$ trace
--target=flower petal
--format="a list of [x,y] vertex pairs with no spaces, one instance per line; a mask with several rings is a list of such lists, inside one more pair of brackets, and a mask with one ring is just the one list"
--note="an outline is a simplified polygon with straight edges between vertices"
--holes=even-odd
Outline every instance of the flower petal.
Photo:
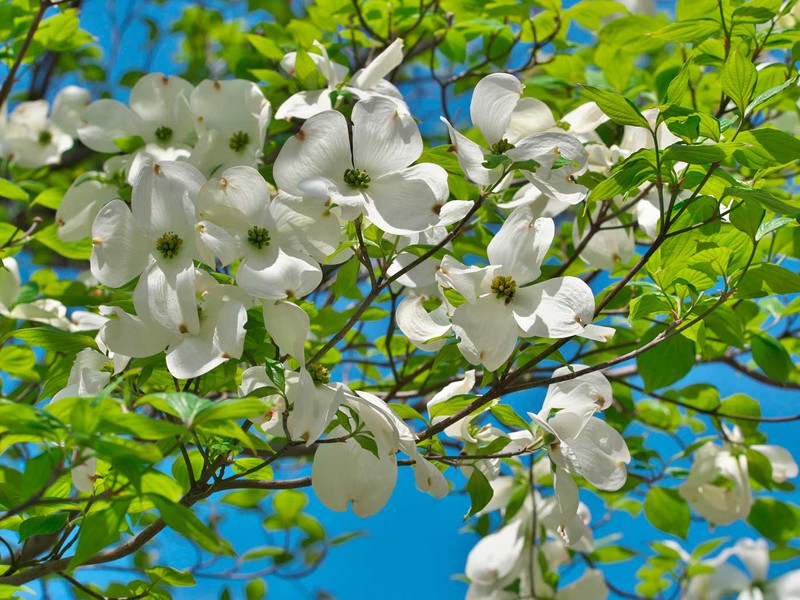
[[304,347],[309,332],[310,322],[308,313],[294,303],[286,301],[265,301],[263,308],[264,325],[272,340],[278,347],[281,354],[288,354],[297,360],[301,366],[305,365]]
[[406,112],[401,111],[396,103],[378,96],[359,101],[352,110],[353,163],[356,168],[365,170],[373,180],[384,175],[402,170],[419,158],[423,148],[422,139],[413,117]]
[[500,73],[496,73],[487,76],[480,80],[475,88],[470,106],[470,112],[472,123],[480,130],[488,144],[490,146],[503,139],[509,126],[512,114],[519,101],[524,88],[520,81],[513,75]]
[[436,224],[439,218],[439,210],[446,200],[447,194],[447,173],[442,167],[429,163],[422,163],[400,171],[383,176],[372,182],[368,191],[366,211],[368,218],[378,227],[386,232],[401,235],[423,231]]
[[396,318],[398,327],[413,345],[421,350],[434,353],[446,343],[447,339],[435,339],[446,335],[451,329],[450,322],[442,306],[430,312],[426,311],[423,305],[424,297],[406,296],[396,310]]
[[122,200],[113,200],[99,211],[92,227],[92,236],[91,273],[102,283],[110,287],[122,287],[142,272],[147,265],[150,258],[149,241],[145,232],[134,218],[128,206]]
[[518,286],[534,281],[541,273],[540,268],[553,242],[555,228],[553,220],[549,218],[534,219],[530,206],[522,206],[514,210],[488,245],[488,257],[491,264],[498,267],[498,271],[505,275],[511,275]]
[[453,317],[453,329],[460,340],[458,346],[463,356],[473,365],[483,364],[489,371],[495,371],[508,359],[516,345],[519,329],[509,308],[502,299],[489,295],[480,298],[473,303],[464,303],[455,310]]

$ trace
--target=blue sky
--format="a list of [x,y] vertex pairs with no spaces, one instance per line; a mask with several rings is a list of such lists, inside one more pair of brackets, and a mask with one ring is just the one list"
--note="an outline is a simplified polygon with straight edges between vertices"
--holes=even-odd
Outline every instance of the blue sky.
[[[477,539],[473,534],[461,532],[465,525],[462,517],[469,507],[469,500],[456,489],[449,497],[437,501],[415,489],[412,470],[402,468],[397,487],[387,507],[373,518],[361,519],[350,513],[334,513],[323,506],[309,493],[309,510],[324,524],[330,535],[363,529],[367,535],[333,550],[319,569],[307,578],[297,581],[270,578],[270,598],[313,598],[315,588],[325,589],[341,599],[381,598],[387,600],[403,600],[416,597],[439,598],[462,598],[467,587],[451,577],[463,570],[467,554]],[[761,401],[765,415],[784,415],[797,410],[797,394],[760,386],[726,368],[714,366],[695,369],[682,383],[708,382],[718,386],[723,397],[744,391]],[[622,515],[597,531],[596,538],[621,534],[622,540],[615,542],[645,552],[649,541],[669,538],[648,525],[642,517],[635,519]],[[249,511],[225,509],[226,521],[222,531],[240,548],[265,543],[260,522]],[[146,28],[134,19],[122,42],[119,61],[112,77],[116,78],[125,70],[139,66],[143,59],[141,45],[146,35]],[[87,0],[82,10],[81,25],[99,38],[102,47],[109,48],[111,41],[104,0]],[[195,555],[189,544],[173,535],[161,534],[155,547],[168,563],[178,568],[194,563]],[[202,579],[198,588],[176,591],[175,598],[195,599],[216,598],[225,583],[234,591],[234,598],[242,597],[243,582],[226,582]],[[770,442],[785,446],[796,456],[800,455],[800,446],[794,425],[762,425],[769,434]],[[706,524],[693,523],[689,546],[711,537],[749,535],[749,529],[741,524],[717,528],[712,534]],[[412,109],[427,120],[438,118],[438,95],[417,94],[412,101]],[[617,585],[630,591],[633,583],[631,573],[640,563],[634,560],[610,566],[607,571]],[[174,61],[177,44],[173,38],[165,43],[155,57],[153,68],[168,73],[177,71]],[[519,411],[538,410],[544,391],[537,390],[515,397],[512,403]],[[179,2],[168,2],[151,14],[164,26],[179,15]],[[100,581],[128,578],[128,573],[118,579],[105,569],[81,571],[80,580]],[[663,454],[675,453],[677,447],[664,436],[652,435],[650,445]],[[600,516],[600,505],[586,493],[582,499]],[[773,575],[789,569],[791,564],[773,564]],[[117,2],[117,11],[122,14],[131,0]],[[112,95],[124,97],[127,90],[114,89]],[[458,105],[465,106],[467,98],[461,98]],[[800,497],[795,491],[791,496],[797,502]],[[640,434],[640,430],[632,429],[629,433]],[[686,440],[693,435],[684,431]]]

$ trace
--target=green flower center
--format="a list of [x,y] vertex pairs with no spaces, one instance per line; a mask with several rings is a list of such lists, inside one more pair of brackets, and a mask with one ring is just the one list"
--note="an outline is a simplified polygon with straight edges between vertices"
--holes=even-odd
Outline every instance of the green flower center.
[[47,130],[42,130],[39,134],[38,141],[41,145],[45,146],[49,144],[52,140],[52,133]]
[[491,287],[491,292],[499,299],[505,299],[505,304],[509,304],[513,298],[517,289],[517,285],[513,278],[509,275],[505,276],[497,276],[492,280]]
[[329,369],[323,366],[318,364],[313,364],[309,369],[309,373],[312,379],[316,383],[321,384],[325,384],[329,383],[331,378]]
[[268,229],[254,226],[248,230],[248,242],[260,250],[270,245],[270,237]]
[[170,231],[171,232],[164,233],[156,242],[156,250],[166,259],[170,259],[175,257],[179,252],[183,244],[183,240],[176,234]]
[[343,176],[343,179],[346,184],[352,187],[360,189],[367,189],[371,181],[370,177],[363,169],[346,169]]
[[162,126],[156,129],[155,134],[157,140],[164,142],[168,141],[173,137],[173,131],[170,127]]
[[239,152],[245,149],[249,142],[249,136],[246,132],[242,131],[238,131],[232,135],[229,141],[229,147],[235,152]]
[[563,121],[558,121],[554,126],[563,130],[567,131],[569,130],[571,126],[569,122]]
[[492,153],[498,155],[503,154],[509,150],[516,147],[508,141],[508,140],[504,138],[491,146]]

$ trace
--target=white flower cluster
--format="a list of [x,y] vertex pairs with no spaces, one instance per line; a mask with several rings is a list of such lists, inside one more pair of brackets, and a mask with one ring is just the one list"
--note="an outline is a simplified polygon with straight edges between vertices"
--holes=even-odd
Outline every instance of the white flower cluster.
[[90,98],[89,91],[75,86],[66,86],[54,98],[52,109],[46,99],[18,103],[9,115],[6,104],[0,107],[0,157],[22,168],[38,168],[44,166],[58,164],[63,153],[73,147],[81,117]]
[[[420,161],[424,145],[417,125],[397,90],[383,78],[402,61],[402,42],[395,42],[366,68],[347,79],[347,71],[323,53],[310,55],[329,87],[292,96],[277,112],[276,118],[305,118],[302,127],[284,143],[272,167],[278,190],[271,189],[257,169],[270,117],[270,105],[256,85],[245,81],[204,82],[196,87],[179,78],[154,74],[143,77],[133,88],[128,106],[114,100],[97,100],[75,116],[80,141],[95,151],[113,154],[102,173],[84,174],[68,191],[58,211],[59,236],[65,240],[92,239],[91,276],[107,287],[132,289],[132,302],[101,308],[102,315],[83,320],[99,330],[98,351],[86,350],[77,357],[66,389],[56,396],[99,393],[129,360],[166,352],[166,367],[175,378],[195,378],[243,354],[248,311],[260,307],[267,332],[286,363],[283,391],[262,366],[249,367],[242,375],[240,395],[263,395],[268,411],[258,424],[266,434],[317,446],[312,473],[313,489],[327,507],[367,516],[379,511],[390,498],[397,476],[397,452],[405,453],[414,462],[418,487],[440,498],[449,488],[440,470],[417,451],[415,434],[379,398],[331,380],[331,372],[304,356],[312,321],[297,300],[312,294],[323,282],[322,264],[350,259],[349,221],[377,228],[398,250],[385,269],[406,291],[397,311],[397,323],[410,342],[424,351],[436,351],[451,337],[469,363],[494,371],[510,358],[519,338],[568,338],[576,335],[605,342],[615,330],[594,324],[594,295],[579,277],[557,277],[538,282],[554,238],[553,206],[578,205],[588,192],[577,180],[590,166],[585,144],[603,119],[595,105],[585,105],[556,124],[545,104],[523,95],[523,85],[511,75],[489,75],[476,86],[471,117],[487,143],[483,148],[447,123],[455,155],[468,179],[480,186],[483,198],[508,186],[514,172],[522,172],[537,197],[516,203],[488,246],[488,265],[465,264],[450,255],[418,261],[409,246],[442,243],[451,227],[472,214],[474,202],[450,200],[447,172],[440,166]],[[611,387],[600,373],[589,373],[552,386],[530,429],[512,433],[510,449],[547,449],[555,483],[555,497],[530,497],[519,517],[494,536],[515,535],[510,548],[520,547],[490,582],[480,569],[467,568],[478,598],[490,586],[500,589],[532,549],[523,516],[536,504],[549,516],[557,544],[591,544],[573,475],[584,477],[599,489],[616,490],[624,484],[630,456],[621,435],[594,414],[611,402]],[[474,448],[504,434],[496,428],[472,428],[473,415],[449,426],[444,433]],[[474,388],[474,371],[432,397],[429,408]],[[471,463],[497,485],[501,485],[499,458]],[[356,101],[349,119],[335,108],[348,96]],[[298,56],[289,54],[282,65],[292,73]],[[556,371],[558,377],[584,368],[576,365]],[[475,551],[493,543],[489,535]],[[92,478],[82,471],[80,486]]]

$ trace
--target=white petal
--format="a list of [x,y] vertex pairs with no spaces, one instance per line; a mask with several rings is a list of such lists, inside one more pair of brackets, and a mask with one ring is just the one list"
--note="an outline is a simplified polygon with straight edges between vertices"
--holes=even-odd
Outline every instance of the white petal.
[[764,455],[770,462],[772,466],[772,479],[777,483],[783,483],[788,479],[798,477],[798,465],[788,450],[780,446],[772,445],[752,445],[752,449]]
[[594,298],[591,290],[587,284],[578,278],[572,277],[563,277],[553,279],[517,290],[512,302],[514,314],[521,329],[530,336],[553,338],[562,338],[583,334],[584,326],[591,323],[594,309]]
[[134,305],[139,316],[146,320],[152,321],[177,335],[188,332],[194,334],[198,333],[199,325],[195,293],[195,270],[189,259],[178,263],[167,265],[165,269],[160,262],[152,262],[142,274],[134,291]]
[[118,191],[116,186],[92,179],[78,179],[66,192],[56,212],[55,220],[58,226],[57,232],[60,239],[67,242],[78,241],[91,235],[92,225],[97,214],[104,205],[118,197]]
[[[582,402],[596,405],[599,409],[603,410],[611,404],[613,397],[612,389],[609,381],[602,373],[596,371],[568,380],[549,385],[543,407],[548,410],[567,408],[577,403]],[[589,368],[585,365],[575,364],[556,369],[552,375],[554,379],[573,372],[579,372]]]
[[265,327],[270,336],[282,354],[288,354],[294,358],[303,366],[305,365],[304,346],[309,332],[310,320],[308,314],[297,305],[287,301],[265,301],[263,309],[263,315]]
[[321,283],[322,275],[319,265],[306,256],[290,254],[271,246],[262,251],[253,251],[240,263],[236,275],[237,283],[246,291],[256,297],[266,299],[302,298],[312,292]]
[[523,89],[521,82],[513,75],[497,73],[485,77],[476,85],[470,107],[470,113],[473,124],[479,129],[490,146],[498,141],[502,140],[509,125],[511,115],[520,99]]
[[531,134],[548,130],[554,126],[555,122],[548,106],[543,102],[537,99],[530,97],[520,98],[511,115],[510,121],[503,137],[513,144],[525,137]]
[[576,454],[580,468],[579,473],[594,485],[600,489],[608,491],[614,491],[622,487],[625,483],[627,476],[626,464],[630,461],[630,454],[623,438],[615,429],[600,419],[591,418],[577,438],[569,442],[569,447]]
[[508,359],[516,345],[519,330],[510,309],[503,300],[490,295],[480,298],[473,303],[464,303],[457,308],[453,316],[453,329],[460,340],[458,346],[463,356],[473,365],[483,364],[489,371],[495,371]]
[[183,241],[181,254],[185,251],[191,256],[196,255],[195,242],[195,202],[200,189],[205,182],[205,177],[194,167],[186,163],[174,161],[166,161],[161,163],[152,163],[149,168],[142,168],[133,187],[131,209],[137,221],[155,238],[171,231],[178,235]]
[[435,352],[446,343],[447,339],[435,339],[446,335],[451,329],[450,322],[442,306],[429,313],[423,306],[424,298],[420,297],[408,296],[402,300],[396,311],[397,325],[410,342],[422,351]]
[[768,577],[769,563],[770,565],[769,547],[765,539],[760,539],[756,540],[745,538],[737,541],[735,545],[735,553],[747,568],[754,580],[759,581],[766,581]]
[[343,443],[323,444],[316,451],[312,467],[312,486],[316,495],[327,508],[339,512],[346,512],[348,504],[352,502],[353,512],[360,517],[368,517],[380,511],[388,501],[396,483],[397,469],[395,458],[391,456],[378,459],[371,452],[363,449],[354,439],[349,439]]
[[439,210],[447,197],[447,172],[439,166],[429,163],[422,163],[397,172],[385,175],[371,182],[367,195],[367,216],[376,226],[386,232],[400,235],[423,231],[436,224],[439,218]]
[[247,133],[257,145],[262,146],[270,116],[270,105],[260,88],[253,82],[237,79],[233,80],[215,81],[206,80],[200,83],[193,91],[190,98],[190,107],[197,120],[199,128],[207,130],[219,130],[229,136],[240,131]]
[[554,237],[554,221],[548,217],[535,219],[529,206],[521,206],[513,211],[489,244],[487,250],[490,263],[499,267],[498,271],[513,278],[518,286],[534,281],[541,274],[540,267],[550,248]]
[[565,471],[557,467],[553,475],[554,485],[554,491],[559,509],[560,513],[559,527],[558,532],[565,538],[565,542],[570,545],[578,541],[578,539],[571,539],[567,537],[567,533],[571,524],[577,515],[579,503],[579,493],[577,485],[570,475]]
[[525,539],[522,529],[522,522],[518,518],[497,531],[482,538],[469,553],[466,564],[465,573],[472,583],[491,585],[501,589],[516,578],[516,568],[522,555]]
[[462,169],[469,180],[480,186],[486,186],[498,180],[502,172],[501,168],[497,167],[491,171],[482,166],[486,159],[487,152],[479,145],[457,131],[443,116],[441,120],[447,125],[451,142],[451,147],[456,156]]
[[172,130],[172,135],[168,141],[170,144],[184,142],[189,134],[193,133],[194,129],[193,117],[188,104],[193,88],[189,82],[179,77],[173,76],[166,76],[160,73],[150,73],[140,78],[131,90],[129,103],[132,111],[142,120],[147,142],[156,139],[155,131],[161,127],[166,127]]
[[307,119],[324,111],[333,109],[330,98],[331,89],[326,88],[322,90],[304,91],[298,92],[287,99],[278,109],[275,115],[275,119],[281,120],[294,118]]
[[78,129],[78,134],[82,142],[91,149],[99,152],[112,153],[120,152],[119,147],[114,143],[114,139],[137,135],[141,135],[143,127],[141,120],[133,111],[119,101],[108,99],[101,99],[94,102],[85,109],[83,117],[88,124]]
[[130,315],[117,308],[112,309],[117,318],[108,321],[101,332],[102,338],[107,347],[114,352],[136,358],[148,357],[163,351],[169,343],[175,339],[168,331],[153,323],[145,323],[140,318]]
[[297,133],[285,142],[274,164],[274,177],[279,188],[295,196],[304,196],[303,192],[299,184],[305,180],[320,177],[340,182],[346,169],[352,168],[352,163],[348,127],[344,116],[336,111],[326,111],[308,119]]
[[93,246],[91,258],[91,272],[103,284],[112,287],[119,287],[126,284],[142,272],[148,264],[150,253],[149,240],[145,232],[134,218],[126,204],[120,200],[113,200],[99,211],[92,228],[92,238]]
[[594,569],[587,569],[583,575],[577,580],[566,586],[559,588],[557,596],[558,600],[606,600],[608,597],[608,588],[605,582],[605,579],[601,571]]
[[608,121],[609,119],[594,102],[588,102],[579,106],[564,116],[561,120],[569,125],[569,132],[576,134],[584,134],[592,132],[600,125]]
[[60,90],[56,95],[53,101],[51,116],[52,122],[59,128],[73,138],[78,138],[77,128],[85,124],[83,114],[90,101],[91,94],[87,89],[72,85],[68,85]]
[[368,66],[354,74],[349,83],[350,86],[365,90],[369,90],[374,87],[393,70],[401,64],[403,59],[403,39],[397,38],[380,54],[372,60]]
[[469,302],[473,302],[481,295],[490,291],[491,282],[496,270],[494,267],[486,267],[466,266],[447,254],[442,260],[437,278],[443,285],[451,287],[461,294]]
[[270,202],[270,195],[269,188],[265,180],[257,170],[249,166],[228,167],[219,177],[211,179],[203,185],[199,192],[197,202],[198,210],[202,218],[210,218],[221,225],[226,225],[229,221],[237,218],[242,220],[245,227],[255,224],[255,220],[267,215]]
[[442,498],[449,494],[449,489],[448,481],[435,465],[424,458],[421,454],[417,453],[414,457],[415,463],[415,480],[417,488],[421,491],[427,492],[435,498]]
[[400,171],[418,159],[423,151],[422,139],[415,121],[410,114],[400,111],[396,103],[380,96],[357,102],[352,111],[353,163],[356,168],[365,170],[373,180],[386,174]]

